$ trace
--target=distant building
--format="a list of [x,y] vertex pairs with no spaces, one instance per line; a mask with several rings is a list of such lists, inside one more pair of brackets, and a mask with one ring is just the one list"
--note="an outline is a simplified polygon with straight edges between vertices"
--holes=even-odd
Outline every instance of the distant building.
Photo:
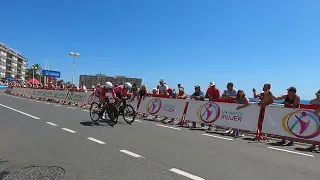
[[14,78],[18,80],[25,80],[26,68],[27,59],[21,55],[18,51],[12,49],[6,45],[0,42],[0,79],[5,78]]
[[140,87],[142,83],[142,79],[140,78],[131,78],[123,76],[115,76],[113,77],[102,74],[99,74],[95,75],[80,75],[79,81],[79,85],[84,84],[87,88],[91,88],[93,86],[98,84],[98,83],[102,85],[103,84],[105,84],[105,82],[109,81],[113,83],[113,85],[117,85],[115,84],[121,85],[125,83],[126,82],[135,83]]

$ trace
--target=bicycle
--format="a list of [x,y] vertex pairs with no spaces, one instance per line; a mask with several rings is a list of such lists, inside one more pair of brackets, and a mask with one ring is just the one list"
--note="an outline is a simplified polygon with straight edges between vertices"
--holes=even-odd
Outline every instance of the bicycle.
[[[119,113],[118,114],[123,116],[123,118],[128,124],[132,124],[134,121],[136,117],[136,112],[132,105],[128,103],[127,102],[128,98],[123,98],[121,104],[118,109],[119,109]],[[133,111],[130,111],[131,110]]]
[[[106,98],[105,107],[105,109],[102,107],[100,103],[94,102],[91,104],[90,109],[90,117],[93,122],[97,124],[101,118],[102,119],[104,120],[109,124],[107,125],[114,126],[116,123],[117,125],[118,117],[119,115],[118,110],[114,104],[112,103],[110,103],[109,98]],[[103,119],[103,114],[105,114],[105,119]],[[107,117],[109,118],[107,121]],[[105,110],[104,111],[104,112],[101,111]]]

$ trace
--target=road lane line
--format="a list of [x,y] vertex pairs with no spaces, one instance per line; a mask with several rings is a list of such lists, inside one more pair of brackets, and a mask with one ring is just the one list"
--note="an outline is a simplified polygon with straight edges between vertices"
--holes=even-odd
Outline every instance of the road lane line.
[[156,124],[157,126],[164,127],[177,130],[182,130],[179,128],[177,128],[163,125],[159,124]]
[[138,158],[142,158],[144,157],[140,155],[129,151],[127,150],[118,150],[121,152],[134,157]]
[[283,149],[272,147],[267,147],[270,149],[281,151],[290,153],[295,154],[302,155],[310,157],[314,157],[314,155],[302,153],[294,151],[290,151],[290,150]]
[[77,109],[74,107],[68,107],[66,108],[73,109]]
[[85,109],[81,111],[88,112],[90,111]]
[[143,122],[140,120],[134,120],[137,122]]
[[191,174],[175,168],[173,168],[169,170],[171,171],[178,174],[186,177],[193,180],[205,180],[205,179]]
[[234,139],[230,138],[229,138],[218,136],[207,134],[202,134],[202,135],[216,138],[227,140],[231,141]]
[[106,143],[97,139],[90,137],[88,138],[87,139],[97,143],[100,144],[106,144]]
[[51,104],[53,103],[45,102],[45,104]]
[[60,106],[62,105],[56,104],[53,105],[56,106]]
[[40,119],[40,118],[29,114],[18,110],[7,106],[2,104],[0,104],[0,106],[4,107],[11,110],[19,113],[25,115],[34,119]]
[[66,128],[63,128],[61,129],[71,133],[75,133],[77,132],[70,129]]
[[54,126],[58,126],[58,125],[51,122],[45,122],[48,124]]

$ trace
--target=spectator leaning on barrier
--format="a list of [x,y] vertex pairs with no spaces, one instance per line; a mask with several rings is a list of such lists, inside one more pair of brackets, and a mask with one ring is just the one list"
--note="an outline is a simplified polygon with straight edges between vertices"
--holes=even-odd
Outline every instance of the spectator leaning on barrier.
[[[297,90],[296,89],[296,88],[292,86],[287,89],[287,93],[288,94],[277,97],[274,97],[275,100],[284,100],[283,105],[284,103],[284,107],[289,108],[299,108],[300,102],[300,96],[296,95]],[[286,141],[287,140],[283,139],[279,142],[278,143],[282,145],[286,143]],[[293,143],[295,142],[291,141],[285,146],[292,146],[295,144]]]
[[[202,100],[203,102],[204,98],[204,94],[201,90],[201,87],[199,85],[195,85],[197,86],[194,86],[195,90],[191,97],[191,99],[198,100]],[[196,122],[192,122],[192,124],[191,129],[196,128]],[[203,123],[201,123],[201,128],[203,129],[205,124]]]
[[[310,103],[311,104],[316,105],[320,105],[320,90],[319,90],[315,93],[316,97],[316,98],[311,100]],[[318,143],[314,143],[307,149],[310,151],[312,151],[316,149],[316,146],[317,144],[320,151],[320,144]],[[318,114],[320,113],[320,110],[319,109],[315,109],[315,113]]]
[[161,79],[159,82],[160,84],[158,90],[159,88],[159,94],[162,95],[166,95],[167,93],[168,87],[165,83],[164,80]]
[[[250,104],[249,105],[249,100],[245,94],[243,90],[238,90],[236,96],[236,103],[238,104],[242,104],[242,105],[237,107],[237,110],[241,110],[240,109],[248,107]],[[235,137],[241,137],[245,134],[243,134],[240,135],[240,133],[239,129],[232,129],[231,135]]]
[[184,88],[182,87],[180,87],[179,90],[178,94],[176,95],[177,97],[175,98],[180,99],[186,99],[187,98],[187,94],[184,92]]
[[233,83],[231,82],[230,81],[227,85],[227,89],[225,90],[224,91],[221,97],[222,98],[226,99],[235,98],[237,97],[237,89],[236,91],[233,87]]
[[253,88],[253,94],[254,98],[259,98],[260,100],[260,106],[265,107],[273,103],[273,98],[274,100],[271,90],[271,85],[269,84],[264,84],[262,93],[256,94],[256,90],[257,89]]
[[205,97],[211,99],[209,100],[215,99],[219,99],[220,97],[220,92],[218,88],[216,88],[216,86],[214,82],[210,82],[209,85],[209,86],[206,92]]

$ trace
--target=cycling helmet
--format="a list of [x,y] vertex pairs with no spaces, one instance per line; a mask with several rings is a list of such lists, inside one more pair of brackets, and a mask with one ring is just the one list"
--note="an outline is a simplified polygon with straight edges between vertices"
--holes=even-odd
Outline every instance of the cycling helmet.
[[113,84],[110,82],[106,82],[105,85],[105,87],[110,89],[113,88]]
[[132,88],[132,84],[128,82],[127,81],[124,85],[125,88],[127,89],[131,89]]

